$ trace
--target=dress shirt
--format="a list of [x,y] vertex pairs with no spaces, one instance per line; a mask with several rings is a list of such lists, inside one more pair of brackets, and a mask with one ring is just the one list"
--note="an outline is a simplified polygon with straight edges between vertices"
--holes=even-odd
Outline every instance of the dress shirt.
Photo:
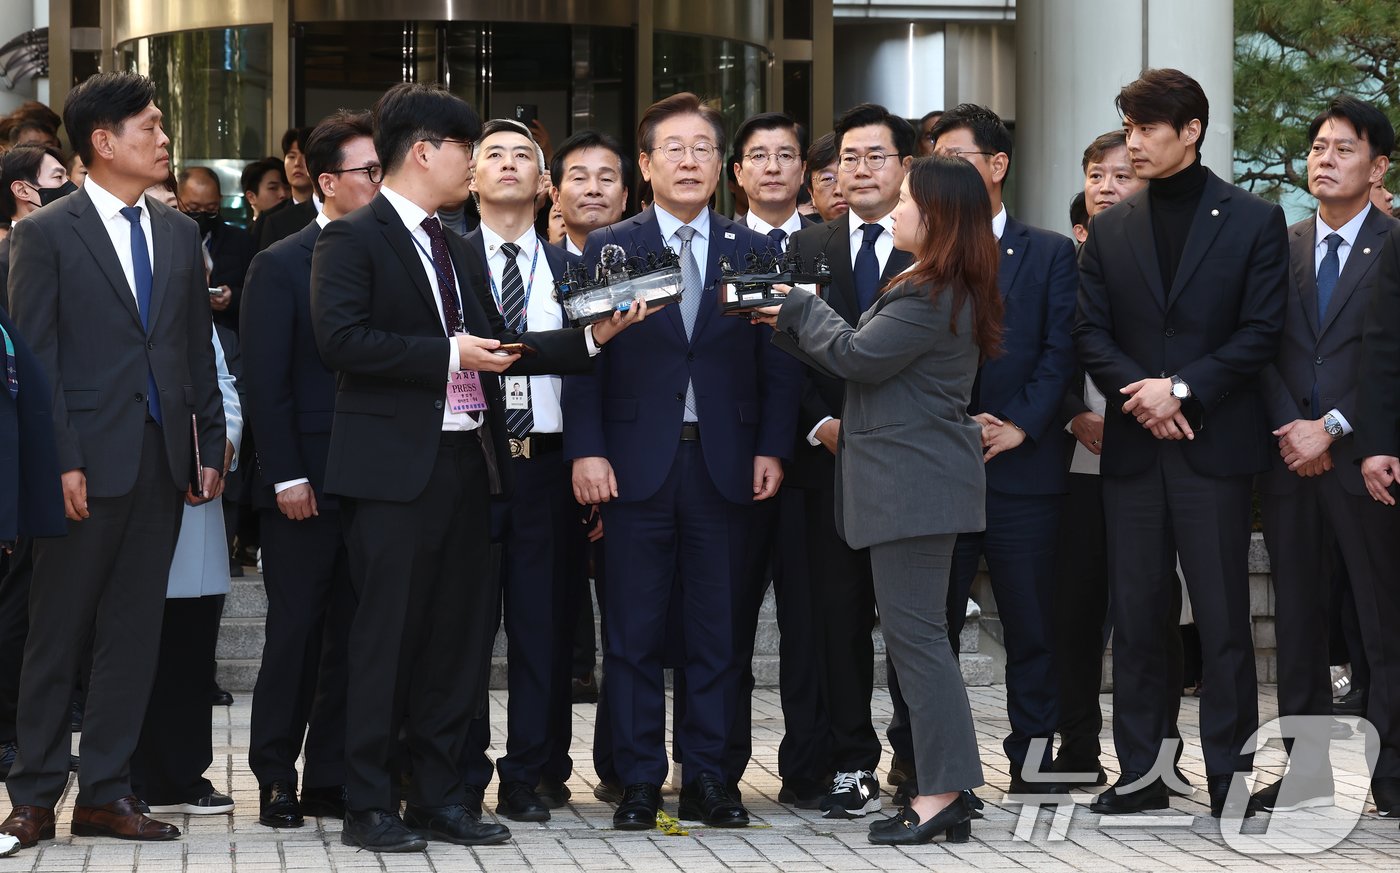
[[[530,227],[514,242],[520,249],[515,259],[522,282],[530,283],[532,262],[534,266],[534,282],[526,291],[526,325],[529,330],[535,331],[560,329],[565,326],[563,310],[553,296],[554,277],[544,250],[545,242],[539,239],[534,228]],[[562,433],[562,412],[560,402],[562,391],[562,377],[555,375],[529,376],[530,407],[534,419],[532,433]],[[500,247],[504,240],[483,222],[480,226],[486,253],[487,268],[495,284],[493,293],[499,308],[507,257]],[[536,244],[540,246],[539,257],[535,258]]]
[[330,217],[325,214],[323,210],[316,215],[315,222],[320,228],[324,229],[331,221]]
[[992,229],[995,237],[1000,240],[1004,232],[1007,223],[1008,217],[1004,204],[999,204],[999,210],[994,217],[992,221]]
[[[135,281],[132,258],[131,235],[131,224],[120,212],[128,205],[104,189],[89,176],[84,187],[107,231],[134,300],[136,300]],[[150,204],[144,194],[135,205],[141,207],[140,224],[146,238],[147,251],[152,261],[151,268],[154,276],[155,249],[153,242],[150,214]]]
[[[683,222],[660,207],[653,206],[662,241],[679,255],[683,242],[675,232],[686,223],[696,231],[691,241],[691,251],[697,266],[703,283],[708,279],[708,243],[711,230],[710,209],[704,208],[691,222]],[[637,256],[639,252],[627,252],[627,256]]]
[[[1315,223],[1315,251],[1314,276],[1320,267],[1321,262],[1327,251],[1326,237],[1332,233],[1336,233],[1343,239],[1338,248],[1338,272],[1339,276],[1345,268],[1348,257],[1358,234],[1372,207],[1369,201],[1360,212],[1340,228],[1334,229],[1330,228],[1318,213]],[[1330,412],[1342,426],[1342,436],[1351,434],[1353,429],[1348,420],[1339,409],[1333,408]]]
[[566,234],[565,241],[565,251],[576,256],[582,257],[583,253],[574,243],[572,239]]
[[781,225],[776,227],[771,225],[751,211],[745,217],[745,222],[749,228],[762,235],[767,236],[773,229],[782,229],[787,235],[783,240],[782,248],[785,253],[791,235],[802,228],[803,224],[800,213],[795,210]]
[[[431,257],[432,245],[431,239],[420,224],[430,215],[416,204],[394,191],[386,185],[382,185],[380,191],[399,216],[416,243],[414,245],[436,301],[436,310],[450,349],[448,373],[461,369],[456,339],[447,339],[447,322],[442,306],[436,267]],[[442,431],[461,431],[474,430],[480,426],[480,420],[469,413],[452,413],[444,391],[443,420]],[[453,267],[459,294],[464,297],[463,283]]]

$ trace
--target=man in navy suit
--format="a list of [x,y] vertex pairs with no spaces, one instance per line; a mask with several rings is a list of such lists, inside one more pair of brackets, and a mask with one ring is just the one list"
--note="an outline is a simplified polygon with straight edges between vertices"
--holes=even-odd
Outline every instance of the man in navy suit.
[[[965,158],[981,173],[989,194],[1000,252],[998,282],[1005,306],[1003,353],[980,367],[969,411],[982,424],[987,483],[987,526],[985,532],[960,535],[954,556],[948,599],[949,637],[956,649],[969,593],[981,559],[985,556],[1002,622],[1006,629],[1009,734],[1003,744],[1012,768],[1011,793],[1042,793],[1064,789],[1032,775],[1049,767],[1051,746],[1058,719],[1058,697],[1052,645],[1052,618],[1055,546],[1061,497],[1067,486],[1064,456],[1069,438],[1059,424],[1059,408],[1075,367],[1071,336],[1077,287],[1073,243],[1059,234],[1029,226],[1008,215],[1001,197],[1011,161],[1012,137],[1000,118],[985,107],[964,103],[945,113],[932,128],[936,154]],[[1044,739],[1044,746],[1032,756],[1031,739]]]
[[566,458],[573,460],[573,486],[579,503],[602,504],[610,577],[602,607],[609,627],[605,663],[617,771],[625,790],[613,820],[620,830],[653,828],[667,769],[662,658],[673,589],[682,602],[687,714],[676,727],[684,775],[679,815],[715,826],[745,826],[749,814],[726,790],[722,759],[732,726],[743,644],[735,638],[735,615],[753,502],[773,497],[782,479],[781,458],[791,453],[801,369],[771,346],[769,329],[720,314],[715,287],[722,255],[736,263],[751,250],[765,249],[770,240],[716,214],[708,205],[720,177],[724,140],[721,116],[690,93],[680,93],[656,103],[643,114],[638,130],[641,175],[653,186],[654,206],[638,216],[589,234],[584,261],[595,264],[604,245],[617,245],[633,256],[673,249],[681,258],[684,298],[651,321],[625,334],[603,356],[593,376],[568,377],[565,384]]
[[[335,378],[317,353],[311,320],[310,293],[312,253],[323,226],[366,205],[378,191],[382,170],[374,145],[372,123],[367,113],[339,113],[323,120],[306,140],[306,162],[324,209],[310,225],[256,255],[244,286],[241,335],[249,415],[258,443],[253,501],[260,514],[265,589],[268,595],[267,641],[253,699],[249,762],[260,786],[260,824],[274,828],[301,827],[305,816],[343,816],[346,633],[354,604],[338,501],[323,489],[335,397]],[[296,762],[305,738],[305,770],[299,797]]]
[[[551,810],[566,803],[571,765],[567,752],[571,734],[572,599],[569,590],[569,540],[583,538],[568,465],[563,456],[562,378],[553,375],[507,376],[502,379],[516,490],[493,506],[493,534],[503,547],[500,574],[508,649],[508,720],[506,752],[494,765],[499,778],[497,814],[519,822],[547,822]],[[562,308],[553,296],[554,280],[580,259],[540,238],[535,231],[535,198],[546,185],[544,157],[527,127],[510,119],[487,121],[475,146],[471,192],[476,195],[482,223],[465,237],[468,246],[484,267],[490,291],[509,329],[557,330],[567,324]],[[467,782],[475,791],[483,788],[492,771],[485,754],[490,735],[486,712],[476,718],[467,748]]]

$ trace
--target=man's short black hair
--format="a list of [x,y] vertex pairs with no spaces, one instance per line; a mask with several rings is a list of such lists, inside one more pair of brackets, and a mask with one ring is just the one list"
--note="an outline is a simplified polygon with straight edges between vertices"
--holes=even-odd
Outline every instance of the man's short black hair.
[[1013,137],[1003,121],[997,114],[988,108],[977,104],[963,103],[944,113],[930,131],[931,141],[936,142],[943,134],[960,129],[968,130],[979,150],[993,154],[1006,153],[1009,167],[1013,151]]
[[37,131],[47,137],[57,140],[57,131],[51,126],[36,119],[24,119],[19,121],[11,128],[9,138],[11,144],[18,143],[26,132]]
[[401,83],[391,87],[376,103],[373,109],[375,146],[386,173],[392,173],[400,167],[414,143],[424,140],[451,139],[475,143],[481,131],[481,121],[475,110],[466,102],[438,84]]
[[1090,163],[1101,163],[1107,154],[1117,149],[1127,149],[1127,138],[1125,132],[1120,129],[1107,132],[1096,138],[1084,151],[1081,164],[1082,171],[1086,173]]
[[934,119],[944,114],[944,109],[936,109],[925,113],[919,120],[919,127],[921,128],[923,124],[927,123],[930,119]]
[[51,147],[32,145],[14,147],[0,156],[0,217],[8,221],[13,218],[18,210],[18,203],[11,190],[12,182],[21,181],[37,186],[38,176],[45,156],[51,156],[62,165],[64,156]]
[[303,144],[304,158],[316,195],[324,199],[325,195],[319,183],[319,175],[344,168],[344,148],[349,141],[362,137],[374,137],[374,131],[372,119],[368,112],[356,112],[341,110],[324,119],[313,128]]
[[1069,210],[1071,226],[1081,225],[1087,226],[1089,219],[1085,193],[1081,190],[1072,198]]
[[280,158],[268,157],[261,160],[252,162],[245,166],[240,176],[240,188],[241,192],[257,191],[267,173],[274,171],[280,175],[284,186],[287,182],[284,163]]
[[483,124],[473,149],[473,160],[479,150],[481,142],[490,136],[500,133],[513,133],[523,136],[534,146],[536,153],[536,166],[541,175],[549,171],[543,152],[530,129],[523,123],[514,119],[497,118],[488,120]]
[[1323,111],[1310,124],[1307,137],[1310,144],[1316,137],[1323,124],[1330,119],[1345,119],[1369,145],[1372,159],[1382,156],[1389,157],[1394,150],[1396,137],[1393,126],[1385,114],[1373,104],[1348,95],[1338,95],[1331,100]]
[[788,130],[793,134],[798,144],[799,159],[804,156],[808,146],[806,132],[802,125],[785,112],[768,112],[753,115],[746,119],[737,130],[733,139],[735,162],[741,161],[749,140],[755,133],[768,130]]
[[809,149],[806,158],[809,175],[817,173],[837,163],[839,159],[839,144],[835,132],[830,132],[818,138]]
[[1201,86],[1195,79],[1175,68],[1145,69],[1138,78],[1122,88],[1115,100],[1115,105],[1121,115],[1137,124],[1160,123],[1170,124],[1179,135],[1192,119],[1199,119],[1201,126],[1200,136],[1195,144],[1198,154],[1203,142],[1209,119],[1209,102]]
[[619,142],[613,136],[591,129],[586,129],[576,133],[564,141],[555,151],[550,167],[553,185],[558,186],[567,166],[566,160],[571,153],[594,148],[602,148],[612,151],[618,158],[623,186],[630,192],[632,188],[632,164]]
[[222,197],[222,187],[217,172],[206,166],[199,165],[187,167],[179,171],[177,175],[177,190],[182,187],[194,176],[202,176],[208,179]]
[[913,127],[906,119],[892,114],[883,106],[871,103],[864,103],[847,110],[836,122],[834,130],[838,152],[845,134],[853,129],[873,125],[884,125],[890,130],[894,146],[900,158],[913,155],[916,147],[917,134]]
[[134,72],[105,72],[93,75],[69,92],[64,107],[64,125],[72,141],[72,145],[85,164],[91,167],[93,162],[92,135],[96,129],[106,129],[119,133],[125,121],[142,112],[155,101],[155,87],[151,80]]
[[295,147],[299,151],[305,151],[305,143],[313,128],[309,127],[290,127],[284,133],[281,142],[281,148],[284,156]]

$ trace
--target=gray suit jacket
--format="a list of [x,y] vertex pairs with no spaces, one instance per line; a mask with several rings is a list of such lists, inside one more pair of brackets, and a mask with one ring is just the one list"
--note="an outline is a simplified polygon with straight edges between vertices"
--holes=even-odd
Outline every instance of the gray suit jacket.
[[[1362,355],[1363,323],[1377,282],[1379,258],[1386,233],[1400,222],[1372,208],[1363,222],[1336,285],[1326,313],[1318,320],[1315,262],[1315,215],[1289,227],[1290,277],[1284,332],[1277,358],[1261,374],[1271,430],[1296,419],[1317,419],[1335,407],[1356,428],[1358,416],[1357,396]],[[1348,492],[1363,496],[1366,492],[1360,475],[1354,434],[1342,437],[1330,448],[1334,472]],[[1260,490],[1269,493],[1290,493],[1302,479],[1288,470],[1276,449],[1270,470],[1257,478]],[[1316,383],[1319,407],[1311,409],[1311,393]]]
[[812,366],[847,383],[836,462],[835,499],[838,531],[852,549],[919,536],[977,531],[985,528],[985,477],[980,428],[966,413],[980,354],[973,340],[970,304],[956,315],[957,333],[950,331],[952,294],[946,291],[931,303],[927,288],[902,284],[881,295],[854,327],[823,301],[802,289],[794,289],[780,311],[773,342]]
[[151,219],[154,266],[149,331],[142,328],[136,301],[108,234],[86,191],[79,190],[31,214],[12,231],[9,289],[12,314],[49,375],[60,471],[84,468],[90,497],[116,497],[129,493],[136,480],[147,413],[148,365],[158,387],[172,487],[182,491],[189,485],[192,447],[191,414],[196,415],[203,466],[222,468],[226,425],[217,381],[203,255],[196,224],[187,217],[148,197],[143,200]]

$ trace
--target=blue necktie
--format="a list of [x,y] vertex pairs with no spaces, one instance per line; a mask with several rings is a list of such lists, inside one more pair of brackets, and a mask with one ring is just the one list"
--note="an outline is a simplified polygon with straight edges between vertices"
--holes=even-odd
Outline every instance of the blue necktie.
[[767,232],[767,236],[772,240],[772,246],[775,252],[781,255],[785,250],[785,242],[788,235],[786,231],[780,228],[774,228]]
[[1344,239],[1336,232],[1327,234],[1324,240],[1327,244],[1328,249],[1318,268],[1316,279],[1318,295],[1318,323],[1320,328],[1327,311],[1334,290],[1339,278],[1340,269],[1339,248]]
[[860,228],[864,235],[862,243],[854,262],[854,275],[858,304],[862,313],[874,303],[878,292],[880,270],[874,244],[884,229],[881,224],[862,224]]
[[[145,235],[141,225],[141,206],[131,206],[120,209],[121,214],[130,222],[130,239],[133,276],[138,309],[143,330],[149,335],[149,314],[153,284],[150,257]],[[158,425],[163,425],[158,388],[148,360],[148,381],[147,402],[148,412]]]

